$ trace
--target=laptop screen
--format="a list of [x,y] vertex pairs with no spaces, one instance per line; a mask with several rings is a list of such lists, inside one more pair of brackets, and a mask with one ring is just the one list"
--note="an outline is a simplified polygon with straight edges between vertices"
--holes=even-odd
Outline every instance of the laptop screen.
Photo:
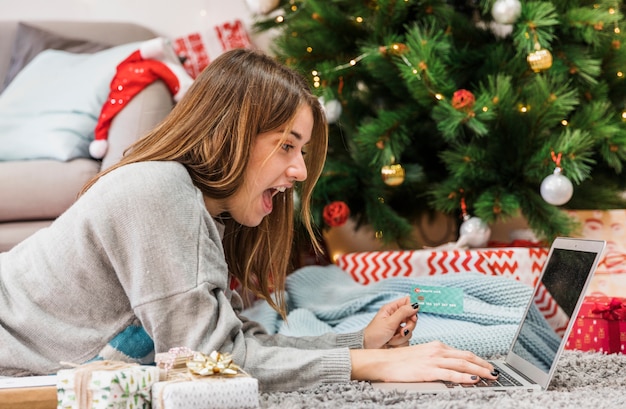
[[584,251],[554,248],[545,268],[540,285],[536,286],[532,303],[512,347],[512,351],[546,373],[551,369],[571,318],[588,278],[591,273],[597,253]]

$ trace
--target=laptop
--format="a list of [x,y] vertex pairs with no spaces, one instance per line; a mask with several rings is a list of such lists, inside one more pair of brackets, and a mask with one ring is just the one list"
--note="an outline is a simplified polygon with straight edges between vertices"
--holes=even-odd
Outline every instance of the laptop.
[[483,379],[477,384],[455,384],[448,382],[393,383],[373,382],[372,386],[376,389],[426,393],[437,393],[449,391],[464,390],[477,391],[481,390],[498,391],[515,390],[542,391],[547,388],[552,378],[572,327],[581,305],[588,285],[599,262],[606,243],[602,240],[591,240],[559,237],[554,240],[540,276],[505,359],[489,361],[501,372],[497,381]]

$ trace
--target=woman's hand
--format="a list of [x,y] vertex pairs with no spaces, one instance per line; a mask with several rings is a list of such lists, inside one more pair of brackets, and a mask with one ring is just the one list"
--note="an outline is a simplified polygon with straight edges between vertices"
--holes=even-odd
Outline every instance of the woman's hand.
[[436,341],[425,344],[415,345],[403,348],[376,350],[350,350],[352,365],[352,379],[359,380],[393,382],[405,382],[450,381],[460,383],[476,383],[481,378],[496,379],[498,375],[491,364],[471,352],[456,349]]
[[371,349],[386,348],[393,347],[408,346],[410,338],[417,321],[417,305],[411,305],[409,296],[391,302],[383,306],[364,330],[364,349]]

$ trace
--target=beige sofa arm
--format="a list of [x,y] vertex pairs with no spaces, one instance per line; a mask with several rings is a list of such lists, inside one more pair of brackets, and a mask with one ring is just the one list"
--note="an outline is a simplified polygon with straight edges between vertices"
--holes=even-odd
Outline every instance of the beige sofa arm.
[[119,161],[127,148],[139,138],[144,135],[161,121],[171,110],[173,106],[173,98],[170,92],[166,86],[162,81],[156,81],[145,88],[132,99],[125,108],[120,111],[114,118],[109,129],[108,140],[108,149],[106,154],[102,161],[101,170],[106,169]]

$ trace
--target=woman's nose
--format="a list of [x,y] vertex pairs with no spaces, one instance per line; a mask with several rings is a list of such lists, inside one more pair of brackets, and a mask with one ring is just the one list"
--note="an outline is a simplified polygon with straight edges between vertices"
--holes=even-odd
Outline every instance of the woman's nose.
[[307,177],[307,170],[303,155],[300,153],[288,169],[289,175],[287,175],[297,181],[304,181]]

